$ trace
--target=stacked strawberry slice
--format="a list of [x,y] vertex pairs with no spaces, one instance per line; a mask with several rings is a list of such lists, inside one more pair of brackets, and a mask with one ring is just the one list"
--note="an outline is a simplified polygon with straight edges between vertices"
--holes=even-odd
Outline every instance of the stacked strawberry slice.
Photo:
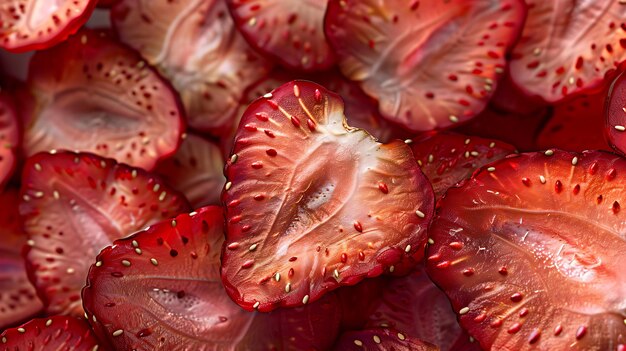
[[626,5],[625,1],[497,0],[9,0],[0,4],[0,268],[0,350],[325,350],[524,351],[539,350],[626,351],[626,168]]

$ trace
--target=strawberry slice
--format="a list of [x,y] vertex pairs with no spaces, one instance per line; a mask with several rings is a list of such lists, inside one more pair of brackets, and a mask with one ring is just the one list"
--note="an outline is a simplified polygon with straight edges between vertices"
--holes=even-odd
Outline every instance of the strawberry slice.
[[76,32],[88,20],[96,5],[97,0],[50,1],[46,0],[4,0],[0,6],[0,47],[15,52],[20,52],[45,49],[53,46],[65,40],[70,35]]
[[197,129],[210,132],[217,135],[223,134],[229,128],[245,88],[266,75],[270,68],[270,64],[255,53],[237,31],[224,0],[121,0],[112,10],[112,22],[122,40],[139,51],[151,64],[157,67],[172,83],[180,93],[186,110],[189,125]]
[[365,327],[371,314],[373,313],[389,281],[386,276],[382,276],[374,279],[366,279],[353,286],[342,287],[335,291],[340,301],[340,305],[342,310],[341,317],[341,330],[359,330]]
[[330,0],[325,28],[331,44],[337,53],[342,72],[349,78],[359,82],[367,94],[378,99],[383,116],[414,131],[421,131],[447,127],[459,122],[468,120],[483,110],[497,85],[498,75],[504,71],[506,53],[517,37],[523,24],[525,12],[523,1],[515,0],[492,0],[478,1],[456,0],[445,1],[367,0]]
[[607,104],[605,122],[605,134],[607,137],[609,142],[614,149],[622,154],[626,154],[626,71],[623,71],[613,82],[610,88],[609,94],[607,98]]
[[0,191],[4,185],[11,177],[14,171],[17,161],[16,156],[16,150],[20,142],[20,133],[17,114],[11,97],[3,92],[0,95]]
[[458,182],[470,177],[476,169],[515,152],[515,148],[511,145],[500,141],[446,132],[428,133],[410,140],[410,146],[419,165],[432,184],[436,197],[440,198],[447,190]]
[[326,350],[333,343],[338,331],[339,305],[334,297],[303,308],[279,310],[268,314],[246,312],[230,299],[224,290],[219,273],[221,248],[224,241],[223,230],[223,210],[216,206],[208,206],[188,215],[184,214],[177,217],[154,225],[146,230],[114,242],[114,246],[103,250],[89,274],[88,283],[83,293],[86,308],[96,330],[103,338],[107,338],[119,350],[149,349],[272,350]]
[[222,275],[228,294],[246,310],[268,311],[280,306],[300,306],[319,299],[324,293],[340,286],[352,285],[365,278],[379,275],[388,270],[403,257],[423,250],[426,240],[425,231],[430,221],[434,205],[432,189],[417,165],[408,146],[400,141],[382,145],[362,130],[348,126],[343,113],[344,105],[339,96],[314,83],[294,80],[254,101],[245,113],[236,136],[233,152],[225,168],[227,181],[222,198],[226,205],[227,236],[222,259]]
[[428,351],[438,351],[439,349],[435,346],[417,339],[411,338],[400,332],[393,331],[388,329],[366,329],[368,330],[346,332],[342,334],[339,340],[335,345],[333,350],[338,351]]
[[626,235],[624,231],[624,175],[626,171],[626,160],[613,154],[597,151],[580,154],[548,149],[545,153],[529,153],[500,160],[482,169],[460,187],[450,189],[439,204],[440,209],[429,234],[434,240],[428,251],[428,274],[446,293],[459,316],[461,325],[487,350],[623,350],[626,346],[626,274],[622,266],[626,259]]
[[42,303],[37,296],[34,288],[28,279],[23,258],[21,254],[23,246],[27,244],[27,237],[22,228],[22,224],[16,204],[20,201],[18,191],[12,189],[8,189],[0,195],[0,317],[0,330],[33,316],[43,309]]
[[116,239],[130,234],[164,218],[169,218],[189,208],[183,196],[168,187],[159,179],[142,170],[117,163],[113,160],[83,153],[60,152],[53,154],[42,153],[29,158],[26,163],[22,181],[20,212],[25,221],[25,228],[31,242],[26,257],[30,276],[45,304],[49,314],[72,314],[78,316],[83,315],[79,291],[84,285],[89,267],[98,252]]
[[237,27],[251,45],[261,52],[291,69],[305,71],[314,71],[323,70],[331,67],[335,61],[334,53],[327,42],[324,32],[324,21],[328,0],[226,0]]
[[25,123],[24,152],[29,156],[41,151],[56,149],[78,150],[96,153],[102,156],[115,158],[120,162],[147,169],[153,168],[157,160],[176,151],[184,125],[176,95],[169,85],[133,51],[113,40],[106,31],[83,30],[64,43],[49,50],[36,53],[30,63],[28,86],[33,99],[22,106]]
[[615,69],[616,65],[626,59],[626,42],[624,38],[626,7],[622,1],[606,0],[598,0],[586,2],[551,0],[526,0],[528,7],[528,17],[520,40],[513,50],[513,57],[510,64],[512,80],[529,95],[537,95],[549,102],[556,102],[571,94],[592,88],[602,83],[605,74]]
[[1,346],[2,351],[15,350],[51,351],[56,350],[81,351],[92,351],[96,350],[105,351],[107,350],[95,337],[87,322],[82,319],[66,316],[53,316],[49,318],[34,319],[18,327],[4,331],[0,336]]
[[186,196],[193,208],[198,208],[203,206],[220,204],[221,191],[225,183],[225,179],[223,175],[224,162],[221,150],[214,143],[194,134],[187,134],[184,139],[177,153],[171,158],[161,162],[155,170],[157,174],[161,175],[165,181]]

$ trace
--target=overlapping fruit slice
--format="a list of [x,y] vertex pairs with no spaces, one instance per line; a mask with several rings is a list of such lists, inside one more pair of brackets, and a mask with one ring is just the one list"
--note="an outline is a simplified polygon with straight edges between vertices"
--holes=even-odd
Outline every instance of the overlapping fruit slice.
[[326,40],[324,32],[324,21],[328,0],[225,0],[228,4],[237,27],[251,45],[288,68],[297,70],[310,71],[327,69],[333,65],[335,60],[334,54]]
[[159,159],[173,153],[178,146],[183,128],[183,121],[177,98],[171,87],[131,49],[117,42],[106,31],[83,30],[64,43],[49,50],[37,52],[31,60],[28,79],[28,87],[34,100],[23,103],[22,109],[25,122],[24,150],[29,156],[41,151],[63,149],[93,152],[134,166],[151,169]]
[[626,154],[626,72],[622,72],[614,81],[611,86],[609,94],[607,98],[605,122],[605,135],[607,135],[609,143],[611,144],[614,149],[622,154]]
[[104,338],[108,338],[117,349],[149,350],[162,349],[242,350],[327,350],[337,336],[339,311],[336,297],[330,297],[313,305],[294,309],[283,309],[269,313],[248,312],[242,309],[230,299],[224,290],[220,276],[220,255],[223,242],[223,209],[211,205],[188,215],[180,215],[174,219],[164,221],[132,236],[114,242],[114,246],[103,250],[89,274],[88,284],[83,293],[86,308],[96,330]]
[[172,83],[180,93],[187,112],[188,123],[195,128],[218,134],[223,133],[225,128],[229,127],[245,88],[267,74],[270,64],[255,53],[238,32],[223,0],[121,0],[112,10],[112,21],[122,40],[136,49],[152,64],[156,66]]
[[379,275],[406,256],[422,251],[426,242],[425,231],[431,218],[434,205],[432,188],[420,170],[408,146],[400,141],[380,145],[367,132],[347,126],[343,112],[343,102],[339,96],[314,83],[294,80],[254,101],[244,115],[236,135],[234,148],[225,170],[227,181],[222,198],[226,206],[227,236],[222,259],[222,274],[228,294],[245,309],[267,311],[280,306],[299,306],[317,300],[326,292],[343,285],[352,285],[365,278]]
[[53,316],[49,318],[35,319],[18,327],[6,330],[0,336],[1,345],[0,347],[3,351],[14,350],[30,350],[37,351],[56,350],[79,351],[92,351],[96,350],[105,351],[109,350],[101,345],[94,335],[87,322],[82,319],[66,316]]
[[161,175],[166,182],[186,196],[193,208],[198,208],[203,206],[220,204],[220,197],[225,181],[223,174],[224,161],[221,151],[217,145],[195,134],[187,134],[177,152],[173,157],[162,162],[155,168],[155,173]]
[[22,180],[20,211],[25,221],[25,228],[31,241],[26,257],[30,276],[45,304],[49,314],[72,314],[78,316],[83,315],[79,291],[84,285],[88,270],[98,252],[116,239],[130,234],[164,218],[168,218],[188,209],[187,203],[183,196],[168,187],[159,179],[142,170],[117,163],[113,160],[84,153],[59,152],[54,154],[40,153],[27,160]]
[[400,332],[392,331],[388,329],[369,329],[360,331],[351,331],[343,333],[335,346],[333,350],[338,351],[429,351],[438,351],[439,349],[435,346],[417,339],[411,338]]
[[428,273],[449,297],[462,325],[478,340],[484,349],[499,350],[623,350],[626,345],[626,275],[623,266],[626,261],[626,236],[623,206],[625,194],[626,160],[613,154],[596,151],[579,154],[553,150],[542,153],[529,153],[495,162],[478,172],[459,188],[452,188],[440,202],[440,211],[429,233],[435,242],[428,249]]
[[441,132],[437,133],[428,133],[412,139],[410,145],[416,159],[422,170],[433,186],[436,195],[439,199],[447,190],[458,182],[469,177],[477,169],[489,163],[502,158],[509,154],[514,153],[515,149],[512,145],[499,141],[454,133],[448,132]]
[[615,68],[617,64],[626,59],[626,41],[624,35],[626,31],[626,7],[622,1],[606,0],[587,1],[527,0],[529,12],[520,41],[513,50],[513,58],[510,64],[512,80],[530,95],[538,95],[549,102],[556,102],[570,94],[593,87],[601,83],[606,73]]
[[19,131],[17,114],[11,97],[5,93],[0,93],[0,191],[12,175],[17,162],[16,157],[16,153],[20,140],[20,131]]
[[78,30],[88,20],[98,0],[74,0],[70,1],[64,0],[4,0],[0,5],[0,47],[15,52],[21,52],[31,50],[41,50],[57,44]]
[[483,109],[496,87],[499,73],[503,72],[506,53],[517,37],[523,23],[525,10],[522,0],[484,0],[478,1],[456,0],[447,1],[363,0],[330,0],[325,27],[330,42],[337,53],[342,71],[348,78],[360,82],[365,92],[379,100],[380,110],[385,117],[414,131],[420,131],[446,127],[471,118]]
[[43,309],[42,303],[37,296],[34,288],[28,279],[24,261],[21,254],[23,246],[27,244],[27,237],[22,228],[22,223],[20,219],[17,206],[19,195],[17,191],[12,189],[8,189],[0,195],[0,317],[0,329],[22,321],[36,314]]

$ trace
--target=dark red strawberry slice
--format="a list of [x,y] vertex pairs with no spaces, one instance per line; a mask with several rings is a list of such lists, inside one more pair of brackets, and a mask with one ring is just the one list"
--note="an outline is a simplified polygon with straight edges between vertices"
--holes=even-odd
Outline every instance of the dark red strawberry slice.
[[58,350],[77,351],[92,351],[96,350],[103,351],[109,350],[98,342],[89,326],[89,324],[82,319],[66,316],[54,316],[49,318],[35,319],[18,327],[6,330],[0,336],[0,350],[7,351],[11,350],[54,351]]
[[23,246],[27,244],[27,237],[22,228],[22,223],[19,216],[18,209],[16,205],[19,201],[19,195],[17,191],[12,189],[8,189],[0,195],[0,317],[0,330],[31,317],[43,309],[42,303],[37,296],[34,288],[28,279],[23,258],[21,254]]
[[498,111],[522,115],[530,115],[539,113],[546,108],[547,103],[539,97],[526,95],[522,90],[513,83],[510,74],[510,69],[507,68],[505,72],[499,81],[498,88],[494,93],[490,101],[490,106]]
[[341,330],[358,330],[363,329],[366,325],[370,316],[374,311],[378,302],[381,298],[384,291],[389,282],[388,276],[382,276],[374,279],[366,279],[353,286],[343,287],[336,290],[337,295],[339,298],[342,311],[341,318]]
[[221,151],[217,145],[195,134],[187,134],[184,139],[177,153],[171,158],[160,163],[154,172],[160,174],[166,182],[185,195],[190,202],[193,208],[198,208],[203,206],[220,204],[220,194],[225,182],[223,174],[224,160]]
[[420,131],[451,126],[458,122],[468,120],[483,110],[497,85],[498,75],[504,71],[506,53],[517,37],[523,23],[525,12],[523,2],[518,0],[493,0],[477,1],[455,0],[448,1],[364,0],[330,0],[326,21],[326,33],[339,58],[339,63],[343,73],[349,78],[359,82],[366,93],[378,99],[383,116],[414,131]]
[[440,210],[429,233],[435,242],[428,249],[428,274],[447,294],[464,327],[488,350],[623,350],[626,345],[626,274],[622,266],[626,259],[626,235],[624,231],[624,211],[620,210],[625,198],[624,175],[626,171],[626,160],[613,154],[596,151],[579,154],[548,149],[545,153],[529,153],[495,162],[474,174],[473,178],[458,188],[451,188],[440,202]]
[[17,162],[16,157],[16,151],[20,142],[20,134],[17,114],[11,97],[7,94],[3,92],[0,95],[0,192],[4,185],[11,177],[15,168]]
[[324,21],[328,0],[226,0],[238,28],[250,44],[263,53],[291,69],[306,71],[314,71],[327,69],[333,65],[335,61],[334,53],[327,42],[324,32]]
[[607,100],[606,108],[605,127],[605,134],[608,138],[608,140],[614,149],[622,154],[626,154],[626,71],[624,71],[613,81]]
[[335,345],[333,350],[338,351],[428,351],[438,351],[439,349],[435,346],[417,339],[409,337],[402,333],[388,329],[369,329],[360,331],[351,331],[343,333]]
[[252,103],[244,115],[235,139],[234,151],[225,168],[227,182],[222,197],[227,209],[227,238],[222,259],[222,276],[229,295],[245,309],[267,311],[280,306],[300,306],[319,299],[325,292],[344,285],[352,285],[365,278],[379,275],[388,270],[403,257],[423,250],[426,240],[425,231],[432,215],[434,194],[427,180],[421,172],[408,146],[400,141],[382,145],[365,132],[348,126],[343,113],[344,105],[339,96],[314,83],[296,80],[280,87]]
[[515,147],[500,141],[447,132],[429,133],[422,136],[411,139],[410,146],[419,165],[432,184],[437,198],[441,197],[447,190],[458,182],[470,177],[475,170],[485,165],[515,152]]
[[22,52],[32,50],[41,50],[57,44],[63,41],[70,35],[76,32],[88,19],[96,5],[97,0],[50,1],[46,0],[4,0],[0,5],[0,47],[15,52]]
[[89,274],[88,284],[83,292],[86,310],[98,333],[120,350],[193,349],[222,350],[327,350],[337,336],[340,312],[336,297],[332,296],[313,305],[295,309],[283,309],[270,313],[256,313],[245,311],[232,301],[224,290],[219,274],[221,248],[224,241],[223,230],[223,210],[215,205],[153,225],[147,230],[114,242],[114,246],[103,250]]
[[25,228],[31,242],[26,257],[30,276],[45,304],[49,314],[72,314],[78,316],[83,314],[80,298],[80,290],[84,285],[88,270],[98,252],[116,239],[130,234],[164,218],[168,218],[188,209],[187,203],[183,196],[168,187],[158,178],[142,170],[117,163],[113,160],[84,153],[59,152],[54,154],[40,153],[27,160],[22,180],[20,211],[25,221]]
[[83,30],[64,43],[49,50],[36,53],[30,64],[28,86],[34,98],[22,106],[25,123],[24,152],[29,156],[41,151],[63,149],[93,152],[103,156],[116,158],[120,162],[147,169],[153,168],[158,159],[169,155],[177,149],[183,129],[183,122],[176,95],[169,85],[133,51],[112,39],[106,31]]
[[122,40],[141,52],[144,57],[170,79],[180,93],[187,112],[188,122],[192,127],[218,135],[223,133],[230,127],[242,95],[246,87],[266,75],[270,68],[270,64],[255,53],[238,32],[223,0],[122,0],[112,10],[112,21]]

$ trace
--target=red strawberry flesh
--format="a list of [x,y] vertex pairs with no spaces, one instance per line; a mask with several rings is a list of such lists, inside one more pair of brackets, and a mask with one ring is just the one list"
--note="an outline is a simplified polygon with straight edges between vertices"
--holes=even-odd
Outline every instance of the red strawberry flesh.
[[8,94],[4,93],[0,93],[0,191],[12,175],[17,162],[16,155],[16,151],[19,146],[20,140],[20,131],[18,125],[18,117],[11,97]]
[[608,95],[607,100],[605,116],[605,134],[608,138],[609,142],[616,151],[626,156],[626,72],[622,72],[613,82]]
[[428,351],[438,351],[439,349],[433,345],[407,336],[401,332],[394,331],[387,329],[369,329],[360,331],[351,331],[343,333],[336,344],[333,350],[338,351]]

